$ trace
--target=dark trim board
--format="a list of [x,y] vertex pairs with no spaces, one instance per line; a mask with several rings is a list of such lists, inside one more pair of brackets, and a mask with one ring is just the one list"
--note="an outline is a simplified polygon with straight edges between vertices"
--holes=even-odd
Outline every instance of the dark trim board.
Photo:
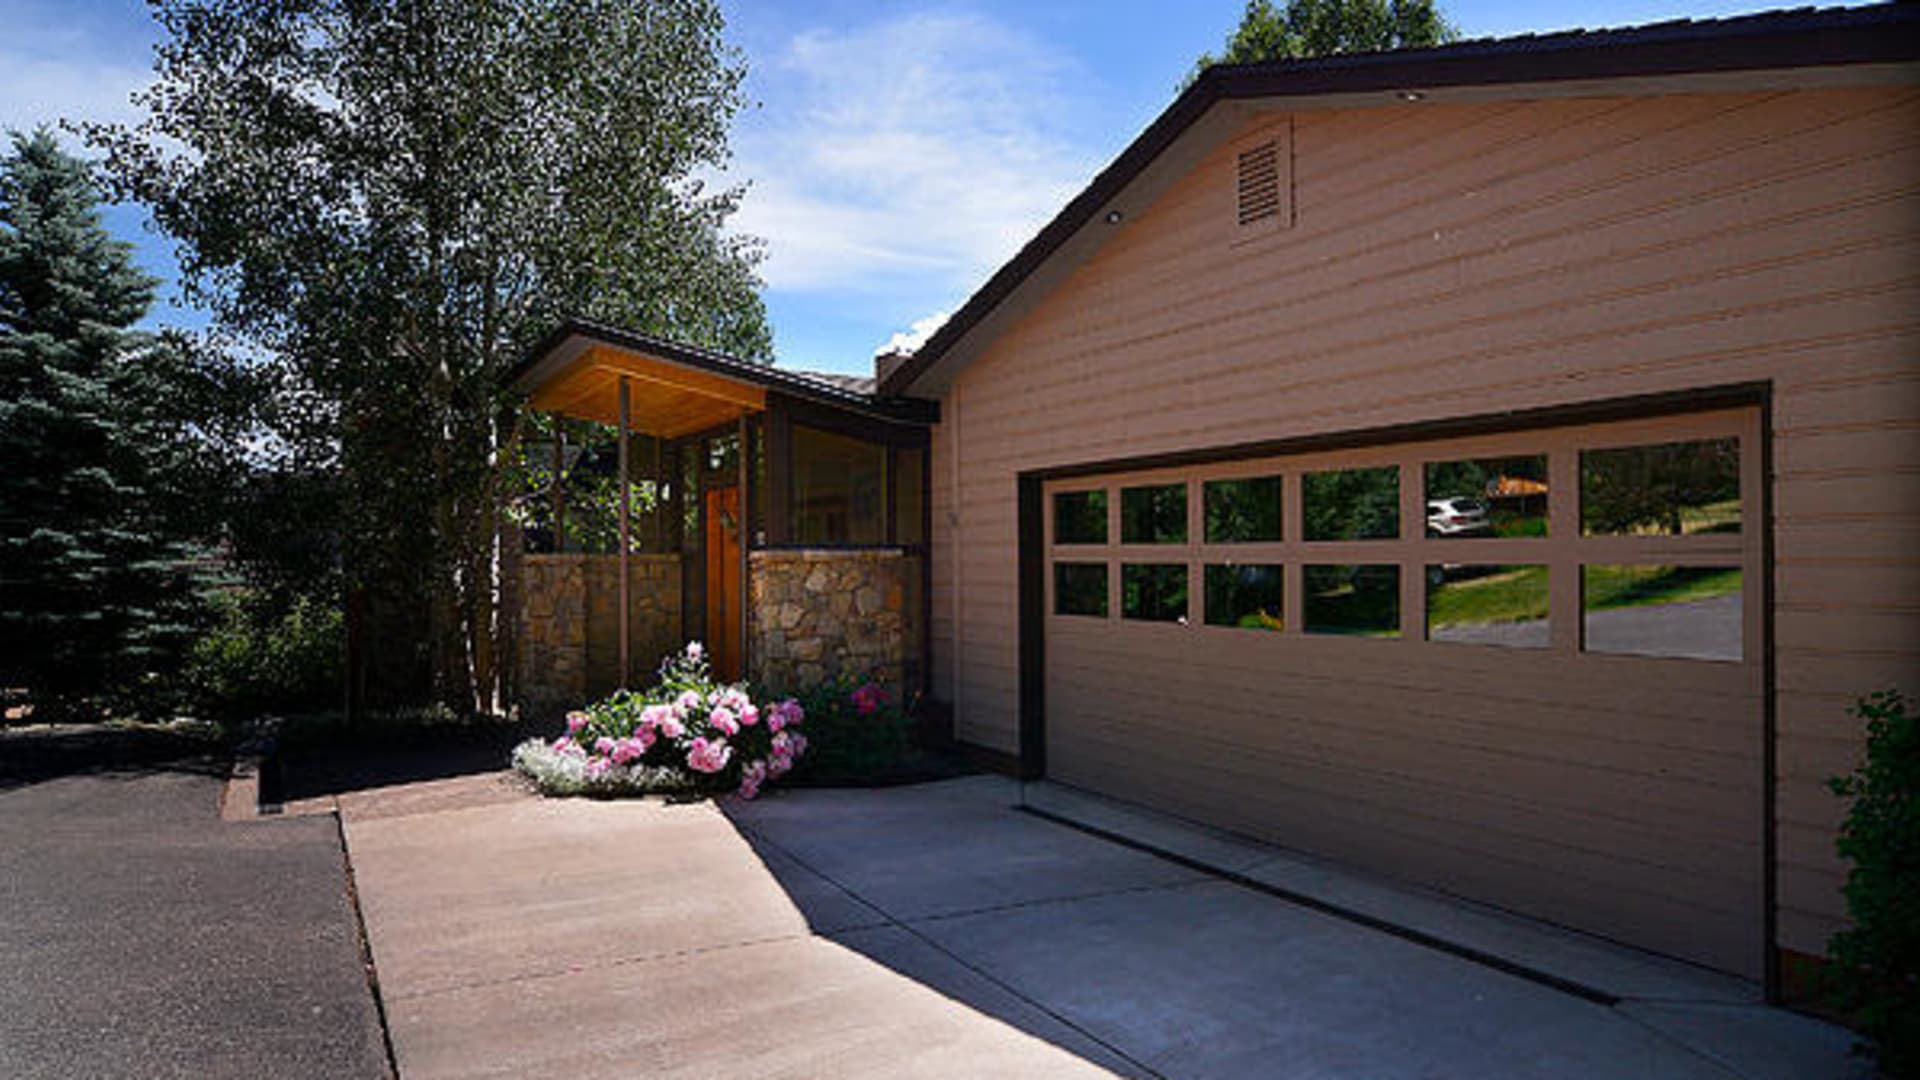
[[1773,586],[1774,567],[1772,383],[1753,382],[1290,438],[1050,467],[1020,472],[1016,478],[1018,570],[1018,777],[1035,781],[1047,776],[1046,744],[1045,553],[1043,485],[1052,480],[1207,464],[1250,458],[1274,457],[1577,425],[1654,418],[1730,408],[1760,409],[1762,564],[1760,598],[1763,608],[1762,800],[1763,978],[1766,1000],[1778,1003],[1782,990],[1778,930],[1776,686]]
[[1760,399],[1761,503],[1759,518],[1762,523],[1760,601],[1762,605],[1763,729],[1762,739],[1763,857],[1763,939],[1766,951],[1762,966],[1764,998],[1770,1004],[1779,1004],[1783,999],[1781,950],[1778,945],[1778,869],[1777,666],[1775,648],[1774,564],[1775,560],[1773,404],[1771,382],[1762,389]]

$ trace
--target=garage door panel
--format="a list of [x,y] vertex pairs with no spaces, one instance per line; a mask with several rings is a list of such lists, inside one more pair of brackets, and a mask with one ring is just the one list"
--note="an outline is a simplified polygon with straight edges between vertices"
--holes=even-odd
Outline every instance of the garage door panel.
[[[1750,783],[1703,794],[1670,777],[1616,773],[1569,764],[1556,765],[1499,758],[1486,752],[1424,743],[1394,759],[1381,751],[1394,740],[1386,734],[1332,746],[1302,734],[1266,750],[1223,738],[1185,737],[1156,725],[1113,720],[1062,739],[1060,744],[1076,767],[1083,756],[1099,757],[1129,773],[1166,772],[1167,765],[1143,769],[1135,749],[1142,744],[1180,747],[1179,758],[1197,757],[1214,763],[1204,775],[1233,786],[1239,799],[1259,799],[1278,787],[1305,787],[1325,802],[1351,798],[1421,821],[1445,822],[1587,848],[1616,842],[1630,846],[1635,861],[1662,862],[1667,856],[1714,862],[1731,849],[1743,848],[1752,825],[1749,815],[1712,811],[1714,803],[1757,800],[1761,793],[1757,775]],[[1565,794],[1605,783],[1614,798],[1599,804]],[[1083,779],[1073,766],[1055,772],[1070,783]],[[1682,833],[1671,828],[1674,815],[1686,814],[1689,827]],[[1736,851],[1725,856],[1728,864],[1742,864]]]
[[[1754,977],[1762,963],[1764,650],[1757,476],[1758,414],[1748,411],[1427,444],[1076,479],[1047,487],[1042,533],[1051,537],[1052,492],[1105,490],[1110,534],[1046,550],[1049,561],[1102,563],[1109,583],[1106,614],[1056,615],[1049,590],[1044,618],[1047,769],[1053,778]],[[1574,491],[1582,485],[1582,447],[1655,446],[1737,438],[1741,475],[1731,497],[1742,528],[1721,528],[1726,510],[1703,511],[1684,532],[1583,536]],[[1548,536],[1518,538],[1510,549],[1488,534],[1455,544],[1427,530],[1425,463],[1459,461],[1464,454],[1549,456]],[[1476,580],[1475,563],[1548,567],[1550,635],[1525,637],[1526,648],[1425,641],[1426,592],[1433,581]],[[1382,541],[1303,542],[1302,474],[1385,465],[1398,468],[1399,538]],[[1347,564],[1395,567],[1400,637],[1373,638],[1302,633],[1303,566]],[[1687,653],[1695,635],[1739,633],[1729,661],[1584,652],[1581,580],[1589,566],[1676,566],[1737,568],[1741,575],[1656,575],[1648,588],[1607,594],[1635,649]],[[1282,537],[1244,548],[1208,541],[1204,519],[1208,479],[1283,475]],[[1283,598],[1255,593],[1268,629],[1208,626],[1204,567],[1224,563],[1282,566]],[[1162,545],[1121,544],[1119,502],[1126,487],[1185,484],[1188,527],[1158,534]],[[1151,623],[1124,616],[1157,609],[1130,605],[1123,565],[1142,561],[1186,566],[1185,621]],[[1351,588],[1315,603],[1388,603]]]
[[1389,676],[1325,671],[1321,665],[1279,667],[1270,656],[1261,666],[1206,666],[1198,675],[1211,689],[1206,701],[1192,700],[1187,670],[1104,650],[1086,650],[1063,642],[1048,658],[1049,683],[1063,694],[1100,696],[1064,703],[1068,709],[1103,708],[1137,711],[1150,706],[1175,716],[1184,730],[1197,709],[1228,722],[1248,714],[1256,720],[1244,734],[1256,736],[1286,714],[1324,719],[1331,709],[1343,714],[1342,727],[1367,721],[1358,706],[1413,738],[1419,731],[1393,719],[1404,712],[1484,726],[1509,747],[1517,740],[1536,739],[1566,746],[1566,740],[1621,747],[1625,753],[1715,754],[1758,763],[1759,747],[1745,719],[1763,699],[1744,695],[1693,695],[1693,707],[1657,713],[1619,699],[1604,682],[1570,695],[1568,680],[1553,681],[1550,672],[1529,688],[1506,684],[1469,693],[1434,693],[1436,683],[1472,689],[1471,681],[1447,680],[1444,672],[1423,685],[1409,667],[1391,669],[1392,683],[1373,682]]

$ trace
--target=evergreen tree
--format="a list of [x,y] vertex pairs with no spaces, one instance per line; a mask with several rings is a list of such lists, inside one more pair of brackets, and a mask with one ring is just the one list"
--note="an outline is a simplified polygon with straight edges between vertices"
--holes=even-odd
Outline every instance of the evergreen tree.
[[62,151],[52,133],[42,128],[31,135],[12,134],[12,154],[0,162],[0,692],[26,691],[40,720],[125,701],[151,675],[175,664],[184,646],[197,595],[165,487],[184,453],[184,433],[164,419],[158,406],[173,396],[159,381],[169,367],[162,343],[129,329],[149,308],[156,283],[133,266],[128,245],[111,239],[98,218],[99,194],[89,164]]

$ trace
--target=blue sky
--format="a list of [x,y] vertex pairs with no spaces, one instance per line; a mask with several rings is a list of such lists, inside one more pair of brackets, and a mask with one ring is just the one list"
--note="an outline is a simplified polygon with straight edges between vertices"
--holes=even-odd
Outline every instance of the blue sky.
[[[1198,53],[1218,47],[1237,21],[1244,0],[886,2],[882,0],[723,0],[731,39],[747,56],[752,107],[736,123],[730,179],[750,185],[736,228],[766,240],[765,293],[782,366],[868,373],[875,350],[918,325],[923,332],[959,305],[1166,105]],[[61,117],[136,120],[126,95],[146,81],[156,29],[137,0],[0,0],[0,127],[22,128]],[[1707,17],[1793,5],[1699,0],[1455,0],[1442,10],[1469,37]],[[171,245],[148,229],[138,207],[114,207],[108,225],[136,245],[142,265],[168,282],[155,323],[199,326],[205,317],[176,306]]]

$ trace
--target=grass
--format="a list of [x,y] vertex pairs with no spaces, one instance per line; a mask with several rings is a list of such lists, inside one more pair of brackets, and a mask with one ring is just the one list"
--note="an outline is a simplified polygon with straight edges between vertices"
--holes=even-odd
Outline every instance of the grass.
[[1548,610],[1549,576],[1545,566],[1506,567],[1491,575],[1446,582],[1428,589],[1428,622],[1433,627],[1530,621],[1545,618]]
[[[1547,617],[1549,574],[1545,566],[1508,567],[1490,575],[1449,581],[1428,590],[1428,625],[1438,627],[1529,621]],[[1691,602],[1738,593],[1743,582],[1739,569],[1689,567],[1589,565],[1584,568],[1583,590],[1584,608],[1590,611]]]
[[1669,604],[1702,600],[1738,593],[1742,586],[1742,573],[1738,568],[1588,565],[1585,569],[1582,592],[1587,610],[1600,610]]

